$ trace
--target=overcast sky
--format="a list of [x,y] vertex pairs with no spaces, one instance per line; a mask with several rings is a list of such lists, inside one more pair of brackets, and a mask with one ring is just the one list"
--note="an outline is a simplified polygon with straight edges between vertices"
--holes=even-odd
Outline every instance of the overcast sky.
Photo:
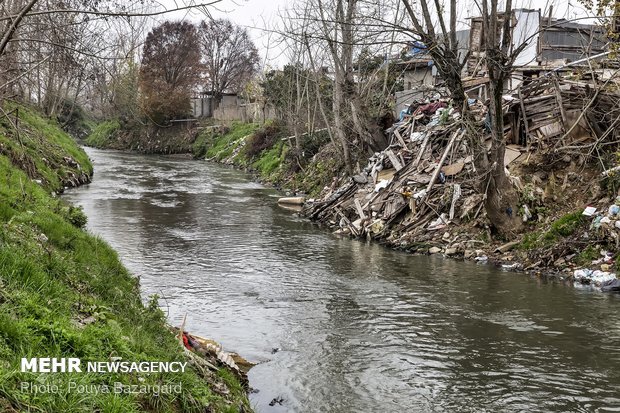
[[[286,59],[282,56],[281,50],[277,47],[275,38],[267,29],[273,26],[274,20],[278,18],[279,10],[283,9],[294,0],[224,0],[208,8],[214,18],[226,18],[239,25],[247,27],[258,49],[262,59],[262,63],[271,66],[281,66],[286,63]],[[169,19],[187,19],[196,21],[204,19],[204,14],[195,11],[191,12],[184,11],[165,15]],[[169,9],[175,8],[175,4],[182,5],[189,4],[189,0],[160,0],[160,4]],[[197,4],[209,2],[211,0],[194,0]]]
[[[286,59],[282,54],[282,50],[278,47],[276,38],[268,30],[279,17],[279,12],[294,3],[302,0],[223,0],[208,8],[214,18],[227,18],[239,25],[247,27],[258,48],[262,58],[262,63],[272,67],[278,67],[286,64]],[[572,18],[585,15],[583,7],[577,0],[513,0],[514,8],[522,8],[541,9],[541,13],[548,14],[549,4],[553,4],[553,17],[564,18]],[[473,4],[473,0],[456,0],[461,12],[459,20],[464,21],[468,17],[479,14]],[[204,14],[194,11],[184,11],[166,15],[166,19],[186,19],[197,21],[205,18]],[[181,6],[188,4],[191,0],[158,0],[165,8],[172,9],[177,5]],[[196,4],[206,3],[212,0],[193,0]]]

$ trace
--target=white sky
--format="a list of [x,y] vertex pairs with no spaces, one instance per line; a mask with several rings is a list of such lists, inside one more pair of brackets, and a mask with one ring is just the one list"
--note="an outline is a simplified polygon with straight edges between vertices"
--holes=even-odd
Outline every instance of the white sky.
[[[276,36],[272,34],[268,30],[279,17],[279,11],[289,7],[293,3],[305,0],[224,0],[208,8],[214,18],[227,18],[239,25],[247,27],[260,53],[263,65],[274,67],[280,67],[287,63],[286,59],[277,44]],[[559,18],[565,18],[569,19],[586,15],[582,5],[576,0],[513,0],[513,8],[523,8],[540,9],[545,16],[549,10],[549,4],[553,4],[553,16]],[[475,6],[473,0],[457,0],[457,5],[461,7],[460,21],[464,21],[468,17],[479,15]],[[184,11],[164,15],[166,19],[186,19],[194,21],[200,21],[205,17],[202,13],[195,11]],[[175,4],[182,6],[192,1],[197,4],[206,3],[212,0],[158,0],[167,9],[175,8]],[[500,7],[503,8],[503,2],[500,0]],[[392,0],[396,3],[401,0]]]
[[[265,29],[273,26],[273,21],[277,19],[279,10],[283,9],[294,0],[224,0],[208,8],[214,18],[226,18],[239,25],[248,28],[261,56],[262,64],[274,67],[283,66],[287,60],[282,56],[281,50],[275,45],[276,41],[275,36]],[[192,12],[183,11],[165,15],[167,19],[185,19],[199,21],[205,18],[204,14],[196,11]],[[189,0],[160,0],[161,5],[169,9],[173,8],[177,5],[189,4]],[[210,2],[210,0],[193,0],[197,4]]]

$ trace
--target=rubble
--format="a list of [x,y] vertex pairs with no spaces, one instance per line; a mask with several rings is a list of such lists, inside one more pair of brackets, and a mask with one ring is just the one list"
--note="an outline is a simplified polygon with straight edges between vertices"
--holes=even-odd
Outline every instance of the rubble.
[[[304,207],[304,214],[313,220],[323,223],[339,233],[376,240],[386,245],[413,252],[459,256],[479,262],[491,262],[507,270],[536,270],[543,267],[574,268],[578,248],[568,249],[560,257],[553,253],[534,256],[527,262],[518,262],[525,255],[519,250],[522,237],[498,244],[493,239],[483,203],[484,197],[474,159],[474,152],[466,135],[467,128],[449,99],[436,98],[432,101],[414,103],[387,132],[389,137],[389,146],[381,152],[373,154],[364,169],[338,187],[326,188],[318,199],[308,201]],[[509,179],[522,195],[519,211],[514,211],[530,229],[550,222],[539,222],[541,207],[547,199],[554,203],[555,174],[553,169],[547,165],[537,170],[530,160],[584,165],[587,156],[577,150],[595,145],[604,139],[620,141],[615,128],[616,120],[611,114],[620,97],[617,86],[606,88],[608,80],[575,80],[552,75],[532,81],[511,95],[504,96],[504,110],[506,149],[504,163]],[[620,198],[614,203],[603,206],[597,203],[583,207],[583,220],[592,217],[591,230],[607,233],[618,246],[620,237],[615,231],[620,228]],[[616,277],[609,267],[590,270],[576,268],[572,275],[575,280],[599,285]],[[468,99],[469,111],[481,133],[487,121],[487,108],[480,100]],[[562,190],[581,179],[580,174],[574,169],[560,173],[563,177]],[[605,170],[605,177],[613,177],[620,167]],[[485,144],[490,148],[490,135]],[[524,166],[530,166],[531,175]]]
[[[469,211],[477,210],[482,200],[473,188],[473,180],[466,177],[472,177],[475,170],[469,149],[463,137],[465,132],[458,120],[459,116],[449,105],[448,101],[438,101],[420,105],[390,129],[391,143],[385,150],[372,156],[364,170],[343,186],[308,207],[307,212],[311,219],[327,223],[337,221],[343,232],[356,236],[369,235],[373,238],[389,238],[396,224],[407,232],[408,238],[415,232],[427,232],[443,230],[456,220],[463,219],[459,206],[466,204]],[[445,208],[446,212],[437,212]]]

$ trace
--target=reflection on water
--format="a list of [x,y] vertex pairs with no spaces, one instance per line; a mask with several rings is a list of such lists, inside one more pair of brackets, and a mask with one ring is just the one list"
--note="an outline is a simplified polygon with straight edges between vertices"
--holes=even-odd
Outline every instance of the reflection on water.
[[[276,205],[277,193],[252,182],[245,174],[216,165],[186,160],[87,150],[95,162],[96,174],[93,184],[68,192],[66,199],[83,206],[89,218],[89,228],[114,246],[129,269],[140,278],[144,297],[157,292],[172,324],[179,324],[186,313],[188,330],[221,342],[224,347],[260,364],[250,372],[250,384],[260,391],[250,396],[258,412],[313,412],[494,411],[620,411],[620,324],[617,319],[620,297],[582,291],[483,266],[432,257],[415,257],[328,234]],[[285,399],[283,406],[268,406],[277,395]]]

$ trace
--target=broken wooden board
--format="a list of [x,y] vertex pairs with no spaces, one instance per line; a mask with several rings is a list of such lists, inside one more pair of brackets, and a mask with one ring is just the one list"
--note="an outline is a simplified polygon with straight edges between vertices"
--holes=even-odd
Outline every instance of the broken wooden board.
[[391,169],[387,169],[379,171],[377,177],[377,181],[387,180],[391,180],[394,176],[396,172],[396,169],[390,168]]
[[504,162],[504,166],[508,166],[511,163],[521,155],[521,151],[512,148],[506,147],[505,150]]
[[461,172],[465,166],[465,162],[457,162],[452,164],[442,167],[441,171],[447,176],[452,176],[457,174]]
[[362,207],[360,200],[356,198],[355,200],[354,198],[354,205],[359,216],[362,220],[366,219],[366,216]]
[[387,154],[390,161],[396,170],[397,171],[403,168],[403,166],[401,162],[397,157],[392,151],[388,149],[388,150],[385,151]]
[[431,176],[426,174],[415,174],[407,176],[407,183],[410,184],[414,183],[421,184],[427,184],[430,182]]

